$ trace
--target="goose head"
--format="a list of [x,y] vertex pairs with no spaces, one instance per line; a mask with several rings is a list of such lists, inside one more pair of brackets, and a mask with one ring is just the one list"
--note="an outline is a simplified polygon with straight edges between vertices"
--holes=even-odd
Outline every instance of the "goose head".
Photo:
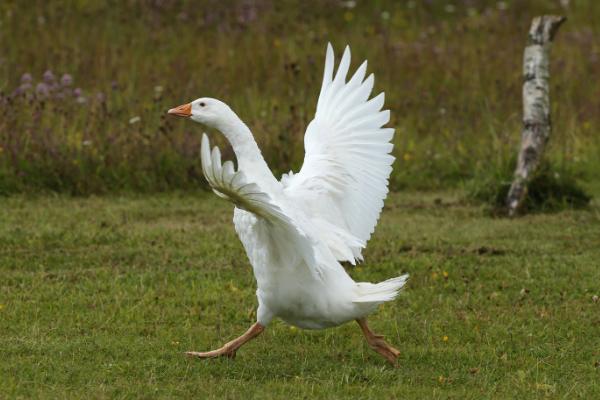
[[232,110],[225,103],[213,98],[204,97],[168,110],[168,113],[177,116],[186,117],[209,127],[218,129],[232,117]]

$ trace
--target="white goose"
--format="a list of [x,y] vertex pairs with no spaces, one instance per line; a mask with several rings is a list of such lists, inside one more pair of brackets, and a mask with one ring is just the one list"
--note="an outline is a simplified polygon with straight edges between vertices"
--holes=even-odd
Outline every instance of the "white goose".
[[250,130],[226,104],[213,98],[202,98],[167,111],[171,114],[185,117],[217,129],[224,134],[233,148],[238,162],[237,172],[231,160],[221,164],[220,150],[216,147],[210,150],[207,135],[202,136],[201,155],[203,173],[215,193],[235,204],[233,222],[251,263],[257,282],[257,321],[240,337],[213,351],[186,353],[200,358],[233,357],[241,346],[261,333],[275,316],[290,324],[307,329],[320,329],[336,326],[351,320],[357,321],[370,347],[395,365],[398,351],[369,329],[366,318],[381,303],[393,300],[406,282],[407,274],[378,283],[355,282],[339,262],[362,260],[361,252],[373,231],[382,209],[394,158],[391,154],[394,129],[382,127],[389,121],[389,110],[380,111],[385,101],[383,93],[369,100],[374,81],[372,74],[365,79],[366,61],[359,67],[350,80],[346,81],[350,60],[350,51],[347,46],[334,77],[334,51],[329,43],[327,49],[324,76],[315,116],[305,134],[305,157],[300,173],[284,175],[279,182],[269,169]]

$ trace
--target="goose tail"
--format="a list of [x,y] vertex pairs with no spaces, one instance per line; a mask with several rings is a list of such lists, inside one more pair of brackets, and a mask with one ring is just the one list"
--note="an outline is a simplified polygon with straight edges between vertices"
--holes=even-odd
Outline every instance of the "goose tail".
[[376,284],[365,282],[356,283],[356,292],[357,294],[352,303],[373,303],[378,304],[395,299],[405,285],[409,275],[407,274],[401,276],[389,279],[385,281]]

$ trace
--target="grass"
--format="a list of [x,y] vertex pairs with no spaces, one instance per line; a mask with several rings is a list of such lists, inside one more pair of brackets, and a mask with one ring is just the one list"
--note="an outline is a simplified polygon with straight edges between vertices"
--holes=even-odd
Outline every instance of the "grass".
[[[536,212],[553,212],[573,208],[585,208],[589,203],[592,197],[581,184],[578,176],[569,166],[564,164],[560,165],[552,164],[546,160],[542,161],[527,184],[527,194],[520,210],[520,214]],[[507,216],[506,199],[513,180],[515,158],[504,164],[504,168],[498,168],[488,175],[476,176],[465,184],[466,198],[487,205],[491,214],[501,216]]]
[[[28,1],[0,1],[0,196],[0,220],[0,398],[334,398],[477,399],[600,398],[600,276],[599,129],[600,24],[600,2],[539,0],[499,2],[495,0],[403,2],[380,0],[367,2],[207,1]],[[353,67],[366,58],[393,116],[389,126],[396,128],[392,187],[427,190],[390,194],[381,222],[365,254],[367,262],[350,271],[355,280],[380,281],[407,271],[411,277],[406,291],[395,302],[384,305],[371,319],[372,326],[403,351],[399,368],[394,370],[368,348],[355,324],[318,332],[295,330],[276,320],[262,337],[242,348],[236,360],[197,361],[182,357],[182,351],[211,349],[240,334],[255,320],[255,280],[231,225],[231,206],[197,189],[204,184],[197,159],[201,126],[165,118],[165,109],[204,95],[224,99],[251,127],[267,161],[277,174],[299,167],[303,157],[302,134],[314,114],[326,42],[331,41],[339,54],[346,43],[353,48]],[[531,18],[544,12],[567,15],[552,49],[551,86],[553,133],[547,151],[550,165],[561,166],[547,175],[566,182],[580,184],[595,197],[588,206],[575,210],[561,197],[561,211],[509,220],[490,217],[485,207],[466,202],[456,187],[463,183],[493,203],[496,185],[510,175],[520,136],[522,50]],[[229,159],[232,155],[219,134],[210,133]]]
[[[397,129],[394,154],[399,159],[391,181],[394,188],[421,188],[452,187],[481,173],[500,168],[517,151],[521,128],[522,53],[531,17],[544,13],[565,14],[569,21],[561,27],[552,50],[551,85],[553,132],[547,156],[555,161],[568,163],[578,172],[593,176],[600,166],[600,112],[599,81],[594,78],[600,74],[600,24],[600,2],[593,0],[572,1],[565,8],[556,0],[510,1],[483,0],[461,1],[360,1],[352,8],[342,1],[297,2],[264,0],[244,1],[131,1],[123,2],[31,0],[25,8],[19,1],[9,0],[0,3],[0,193],[48,191],[82,194],[130,191],[149,192],[196,188],[203,183],[196,158],[201,126],[165,118],[166,109],[205,95],[224,99],[251,127],[270,165],[279,174],[299,166],[303,158],[302,134],[313,115],[322,76],[325,45],[330,40],[339,54],[347,43],[352,46],[354,68],[365,58],[376,77],[375,90],[386,92],[386,106],[392,111],[390,125]],[[66,88],[54,84],[66,72],[74,81]],[[23,88],[22,75],[30,72],[32,81]],[[53,71],[54,81],[44,78],[45,71]]]
[[367,347],[354,323],[326,331],[304,332],[274,321],[263,336],[241,349],[235,361],[217,360],[203,362],[182,357],[182,351],[210,349],[244,331],[254,320],[254,279],[231,223],[231,206],[202,191],[198,193],[77,199],[60,196],[0,198],[0,348],[0,398],[310,398],[413,399],[464,398],[481,399],[598,398],[600,394],[600,303],[592,299],[599,294],[600,205],[596,199],[587,209],[532,215],[513,220],[489,218],[482,209],[460,201],[462,194],[454,192],[392,194],[366,253],[366,263],[350,271],[355,280],[379,281],[406,271],[412,275],[406,291],[395,302],[384,305],[371,319],[372,326],[402,350],[400,368],[393,369]]

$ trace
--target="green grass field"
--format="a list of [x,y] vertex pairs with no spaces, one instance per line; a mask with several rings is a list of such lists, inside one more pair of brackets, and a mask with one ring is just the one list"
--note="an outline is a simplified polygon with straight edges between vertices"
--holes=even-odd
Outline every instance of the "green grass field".
[[[410,1],[140,0],[118,1],[80,0],[2,0],[0,8],[0,399],[59,398],[342,399],[600,399],[600,139],[600,0],[484,0]],[[315,112],[327,42],[332,42],[338,57],[347,43],[352,47],[352,70],[365,58],[375,77],[375,93],[384,91],[395,133],[393,154],[396,158],[384,214],[366,252],[366,262],[350,271],[355,280],[379,281],[408,272],[412,277],[399,299],[383,306],[369,322],[402,352],[397,370],[369,349],[355,323],[324,331],[301,331],[275,320],[261,337],[240,349],[236,360],[199,361],[186,358],[182,352],[211,350],[243,332],[255,319],[255,280],[232,225],[232,206],[205,191],[198,155],[202,126],[165,116],[166,109],[203,96],[222,98],[248,124],[276,176],[302,165],[303,133]],[[490,205],[512,174],[521,131],[522,55],[531,18],[548,12],[569,18],[557,35],[551,54],[551,100],[553,131],[545,156],[548,177],[582,185],[594,198],[588,207],[574,211],[563,201],[514,220],[491,217]],[[222,149],[225,160],[234,156],[221,134],[208,130],[212,141]]]
[[294,329],[276,320],[261,337],[241,349],[236,360],[201,361],[184,358],[182,351],[210,349],[241,333],[254,321],[255,289],[253,275],[231,224],[231,206],[208,193],[77,199],[62,197],[0,198],[0,344],[0,398],[258,398],[292,398],[429,399],[446,398],[591,399],[600,397],[600,303],[592,298],[599,295],[600,205],[597,200],[586,210],[534,215],[512,220],[491,218],[480,208],[462,202],[460,192],[391,194],[376,234],[369,243],[365,264],[351,270],[354,279],[378,281],[405,272],[412,274],[407,289],[395,302],[386,304],[371,319],[371,324],[402,351],[399,369],[393,369],[366,346],[356,324],[315,332]]

